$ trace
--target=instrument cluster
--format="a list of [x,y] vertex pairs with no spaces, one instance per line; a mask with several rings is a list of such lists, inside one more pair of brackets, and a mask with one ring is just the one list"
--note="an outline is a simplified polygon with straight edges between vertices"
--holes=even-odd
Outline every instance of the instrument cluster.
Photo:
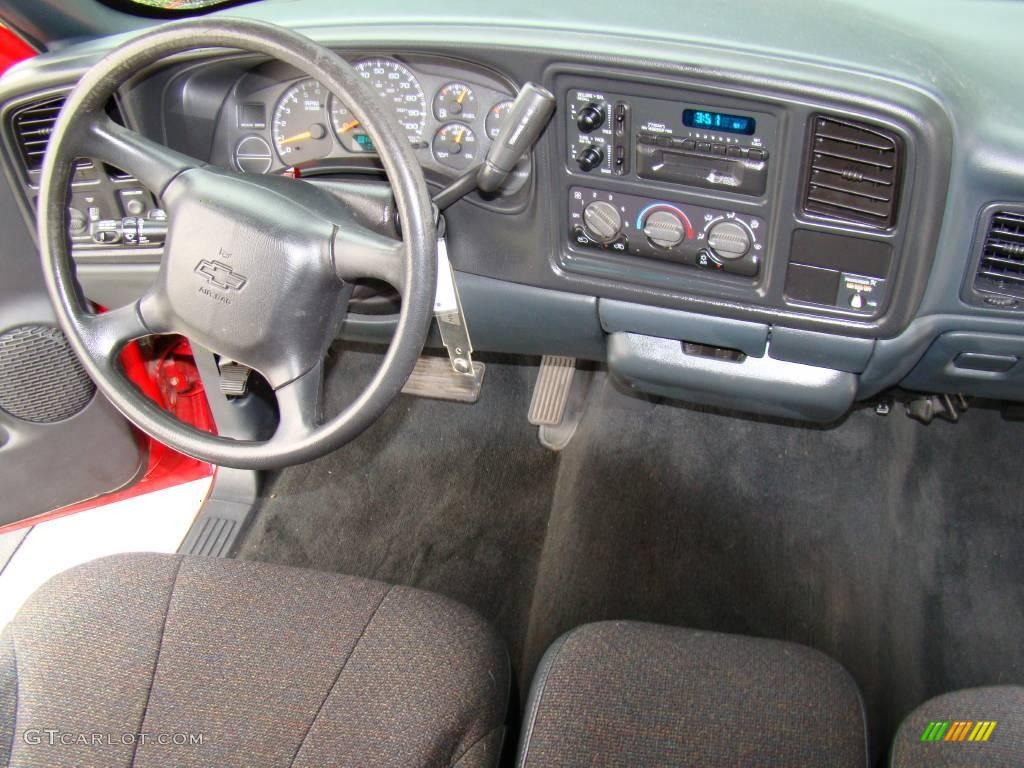
[[[442,177],[456,176],[481,160],[509,113],[514,97],[514,88],[493,73],[468,63],[427,57],[371,56],[352,60],[353,66],[392,111],[399,126],[404,130],[424,169]],[[280,65],[270,65],[242,79],[222,113],[222,135],[230,145],[230,160],[237,170],[252,173],[280,173],[293,168],[301,170],[372,165],[377,150],[347,105],[316,80],[280,70]],[[530,165],[527,161],[510,180],[504,192],[512,192],[526,181]]]

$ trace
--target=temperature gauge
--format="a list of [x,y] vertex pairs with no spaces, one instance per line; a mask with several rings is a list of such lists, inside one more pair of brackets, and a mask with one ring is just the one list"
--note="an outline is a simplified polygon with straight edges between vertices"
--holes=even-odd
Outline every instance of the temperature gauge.
[[468,122],[475,120],[477,116],[477,99],[469,85],[457,82],[450,82],[438,91],[434,99],[433,106],[435,116],[439,121],[452,120],[462,120]]
[[472,165],[477,154],[477,141],[476,136],[470,128],[460,123],[449,123],[438,130],[434,137],[432,144],[433,153],[438,162],[457,170],[464,170]]
[[488,137],[493,140],[497,137],[514,104],[512,100],[507,100],[495,104],[488,112],[485,121],[485,129]]

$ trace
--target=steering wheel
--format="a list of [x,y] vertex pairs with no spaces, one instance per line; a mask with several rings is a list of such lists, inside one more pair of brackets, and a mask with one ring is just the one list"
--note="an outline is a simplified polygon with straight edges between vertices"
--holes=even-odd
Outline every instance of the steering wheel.
[[[280,467],[317,458],[352,440],[376,420],[404,386],[426,341],[436,285],[436,241],[430,195],[411,145],[378,96],[344,59],[303,36],[273,25],[240,19],[197,20],[167,24],[133,39],[94,64],[69,95],[51,136],[40,182],[38,236],[47,286],[60,322],[83,365],[114,406],[145,433],[183,453],[219,465],[255,469]],[[132,76],[169,56],[212,47],[250,51],[281,60],[317,80],[349,107],[376,147],[395,196],[403,240],[394,240],[359,225],[352,211],[321,190],[300,180],[246,175],[210,167],[114,123],[104,112],[110,97]],[[68,189],[76,158],[91,157],[129,172],[164,202],[169,226],[158,276],[139,301],[103,314],[92,313],[75,277],[66,224]],[[239,440],[198,431],[161,409],[127,380],[118,363],[119,352],[129,341],[145,336],[176,333],[260,373],[274,390],[281,420],[267,440]],[[321,424],[323,361],[345,312],[345,284],[362,277],[380,278],[395,287],[403,298],[396,333],[380,368],[363,392],[340,414]]]

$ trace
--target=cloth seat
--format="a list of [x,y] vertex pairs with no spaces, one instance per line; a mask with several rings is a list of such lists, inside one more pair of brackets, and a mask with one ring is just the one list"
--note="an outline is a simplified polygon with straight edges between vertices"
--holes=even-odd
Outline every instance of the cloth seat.
[[547,652],[532,683],[518,761],[520,768],[596,766],[735,768],[741,766],[865,768],[868,759],[861,693],[845,669],[824,654],[797,644],[632,622],[603,622],[580,627],[563,636]]
[[473,768],[495,765],[502,745],[509,690],[508,654],[492,629],[468,608],[428,592],[363,579],[250,562],[170,555],[132,554],[93,561],[55,577],[34,594],[0,636],[0,765],[61,767],[196,766],[224,768],[438,766]]
[[988,768],[1019,768],[1024,765],[1024,686],[1005,685],[966,689],[941,695],[927,701],[905,718],[894,739],[890,764],[891,768],[972,768],[979,765]]

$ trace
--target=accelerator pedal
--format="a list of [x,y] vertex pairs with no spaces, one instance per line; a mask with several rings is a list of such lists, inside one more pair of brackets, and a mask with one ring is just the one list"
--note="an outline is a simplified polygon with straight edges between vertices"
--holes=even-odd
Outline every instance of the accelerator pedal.
[[566,447],[576,431],[582,417],[592,374],[588,371],[577,371],[575,358],[570,357],[545,355],[542,359],[528,414],[528,422],[539,427],[539,439],[542,445],[553,451],[559,451]]
[[403,393],[421,397],[467,403],[475,403],[479,400],[485,371],[485,363],[472,360],[473,375],[455,373],[448,357],[428,356],[421,356],[417,362],[413,371],[402,390]]

